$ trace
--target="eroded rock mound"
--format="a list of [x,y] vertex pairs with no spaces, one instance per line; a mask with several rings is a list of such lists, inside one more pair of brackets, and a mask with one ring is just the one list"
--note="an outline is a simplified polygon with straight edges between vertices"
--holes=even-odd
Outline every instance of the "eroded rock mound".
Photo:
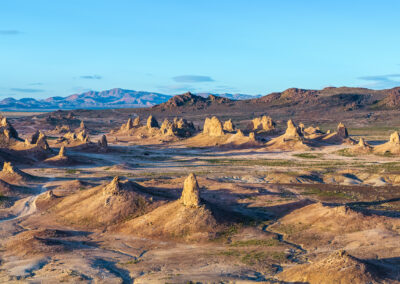
[[227,131],[228,132],[234,132],[235,130],[235,126],[233,124],[231,119],[230,119],[226,121],[225,121],[223,126],[223,130]]
[[9,183],[14,184],[18,184],[23,183],[29,181],[34,177],[22,171],[16,167],[11,164],[11,162],[4,162],[3,168],[1,172],[0,173],[0,179]]
[[382,279],[378,278],[376,267],[362,260],[352,256],[342,249],[334,252],[327,257],[311,264],[307,264],[297,265],[279,274],[279,278],[284,281],[300,283],[381,283]]
[[383,155],[386,154],[393,154],[397,155],[400,154],[400,136],[398,132],[396,131],[390,135],[390,137],[389,141],[381,145],[375,146],[374,149],[374,153]]
[[339,123],[337,127],[337,131],[333,133],[327,132],[327,134],[321,137],[320,141],[326,142],[332,144],[348,144],[355,145],[356,143],[354,140],[349,137],[348,131],[344,124],[343,123]]
[[200,205],[199,188],[195,174],[191,173],[185,180],[184,182],[184,186],[181,198],[180,199],[183,205],[195,207]]
[[203,130],[203,134],[205,134],[211,136],[223,136],[224,134],[223,128],[221,123],[219,119],[217,117],[213,116],[212,118],[206,118],[204,123]]
[[84,191],[78,191],[64,198],[59,202],[53,206],[53,211],[67,221],[91,228],[108,226],[119,222],[124,219],[136,217],[146,213],[153,208],[153,202],[149,195],[145,193],[145,188],[134,182],[116,177],[110,182]]
[[308,148],[308,147],[304,142],[304,138],[299,128],[296,126],[292,120],[288,120],[287,124],[287,128],[284,134],[271,140],[271,141],[267,142],[266,146],[271,149],[290,150],[303,150]]
[[207,240],[216,236],[216,233],[224,226],[217,222],[211,210],[205,205],[199,202],[198,187],[196,178],[194,174],[190,174],[186,179],[184,183],[184,189],[182,193],[182,197],[178,200],[173,201],[159,207],[147,214],[129,221],[118,227],[118,231],[127,234],[132,234],[138,236],[167,239],[172,239],[197,242]]
[[72,161],[66,154],[65,147],[63,144],[60,148],[58,155],[55,156],[47,159],[44,161],[47,163],[57,165],[66,165],[71,163]]

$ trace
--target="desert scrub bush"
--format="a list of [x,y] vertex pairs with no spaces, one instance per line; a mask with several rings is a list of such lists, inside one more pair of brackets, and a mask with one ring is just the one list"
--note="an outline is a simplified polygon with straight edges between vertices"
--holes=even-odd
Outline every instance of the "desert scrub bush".
[[257,159],[203,159],[203,162],[204,161],[211,164],[226,165],[239,166],[272,166],[270,167],[278,166],[276,167],[283,166],[295,166],[299,165],[292,161],[288,160],[277,160]]
[[355,154],[351,152],[349,148],[343,148],[345,149],[341,149],[336,152],[336,154],[341,155],[339,156],[350,157],[354,157],[358,156],[356,155]]
[[354,199],[353,196],[345,192],[340,191],[336,190],[331,191],[329,190],[322,190],[318,188],[310,188],[301,193],[304,195],[316,195],[322,197],[332,197],[346,199]]
[[233,242],[230,246],[235,247],[239,247],[256,246],[267,246],[265,247],[275,246],[279,245],[280,241],[276,239],[262,240],[253,239],[253,240],[239,241]]
[[299,153],[297,154],[293,154],[292,156],[301,158],[306,159],[314,159],[321,158],[323,155],[320,153]]
[[74,169],[67,169],[66,172],[68,174],[73,174],[78,173],[78,170]]

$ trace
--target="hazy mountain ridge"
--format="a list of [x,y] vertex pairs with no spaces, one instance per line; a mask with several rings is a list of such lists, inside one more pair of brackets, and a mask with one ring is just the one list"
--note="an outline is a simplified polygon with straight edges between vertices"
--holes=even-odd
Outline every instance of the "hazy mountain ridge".
[[[149,107],[164,103],[174,96],[154,92],[138,91],[116,88],[103,91],[90,91],[78,94],[74,94],[66,97],[55,96],[40,100],[37,100],[33,98],[21,98],[23,99],[6,98],[0,101],[0,110],[37,110],[74,109],[80,109],[84,108],[91,109],[114,108],[128,108]],[[243,94],[226,94],[216,95],[222,97],[224,97],[235,100],[242,99],[256,98],[257,97]],[[202,93],[198,96],[208,97],[211,93]]]

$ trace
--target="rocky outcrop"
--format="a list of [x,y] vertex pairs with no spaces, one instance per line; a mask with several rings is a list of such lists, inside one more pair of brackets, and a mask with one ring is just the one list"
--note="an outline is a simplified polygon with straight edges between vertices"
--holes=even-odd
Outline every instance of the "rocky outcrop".
[[98,144],[98,146],[101,148],[106,149],[108,148],[108,144],[107,139],[105,135],[102,135],[101,139],[99,139]]
[[147,121],[146,125],[148,129],[155,128],[159,128],[159,125],[156,119],[156,118],[151,115],[150,115],[147,120]]
[[81,143],[88,143],[90,140],[86,130],[84,129],[78,132],[69,132],[59,139],[58,142],[63,142],[72,143],[76,142]]
[[273,122],[272,118],[264,115],[265,116],[254,118],[252,121],[252,129],[250,130],[257,131],[265,131],[267,132],[275,129],[275,122]]
[[347,129],[343,123],[339,123],[337,128],[337,132],[340,137],[344,139],[349,137]]
[[196,207],[200,205],[199,188],[198,183],[196,177],[192,172],[185,180],[184,182],[184,186],[180,200],[183,205],[186,206],[192,207]]
[[40,131],[39,136],[35,144],[39,149],[46,150],[50,150],[50,148],[47,142],[46,136],[41,132]]
[[179,119],[175,117],[171,123],[169,120],[165,119],[162,124],[160,130],[163,135],[172,136],[176,136],[180,137],[185,138],[192,136],[194,134],[195,130],[193,123],[189,122],[187,122],[187,120],[180,118]]
[[303,136],[301,132],[297,126],[296,128],[296,126],[292,120],[288,120],[287,123],[287,128],[284,135],[284,139],[289,140],[301,140]]
[[11,162],[4,162],[3,168],[1,172],[0,173],[0,179],[11,184],[20,184],[21,182],[25,182],[30,180],[34,177],[22,171],[16,167],[11,164]]
[[211,136],[220,136],[224,135],[224,133],[222,125],[220,121],[217,117],[213,116],[212,118],[206,118],[205,121],[203,129],[203,134],[205,134]]
[[391,134],[389,142],[395,144],[400,144],[400,136],[398,132],[396,130],[395,132]]
[[133,127],[137,127],[140,126],[140,118],[138,115],[133,121],[132,125]]
[[18,136],[18,132],[15,129],[9,122],[6,117],[1,117],[0,115],[0,146],[2,146],[7,147],[13,139],[14,140],[20,140]]
[[227,131],[228,132],[234,132],[235,130],[235,126],[233,124],[231,119],[230,119],[226,121],[225,121],[223,126],[223,130]]
[[396,131],[390,135],[390,137],[389,141],[381,145],[375,146],[374,149],[374,153],[384,155],[388,154],[392,154],[399,155],[400,153],[400,136],[398,132]]

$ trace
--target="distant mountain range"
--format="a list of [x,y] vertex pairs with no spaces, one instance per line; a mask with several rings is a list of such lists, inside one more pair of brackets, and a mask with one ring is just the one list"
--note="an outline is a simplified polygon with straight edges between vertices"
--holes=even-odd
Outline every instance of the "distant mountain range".
[[[42,100],[38,100],[31,98],[16,99],[12,98],[7,98],[0,101],[0,110],[6,111],[29,110],[42,110],[73,109],[95,109],[118,108],[131,108],[148,107],[163,103],[169,100],[173,96],[151,92],[138,91],[117,88],[98,92],[96,91],[90,91],[79,94],[75,94],[65,97],[52,97]],[[253,96],[241,94],[218,94],[218,96],[236,100],[256,98],[256,96]],[[202,93],[198,96],[207,97],[211,94],[209,93]]]

